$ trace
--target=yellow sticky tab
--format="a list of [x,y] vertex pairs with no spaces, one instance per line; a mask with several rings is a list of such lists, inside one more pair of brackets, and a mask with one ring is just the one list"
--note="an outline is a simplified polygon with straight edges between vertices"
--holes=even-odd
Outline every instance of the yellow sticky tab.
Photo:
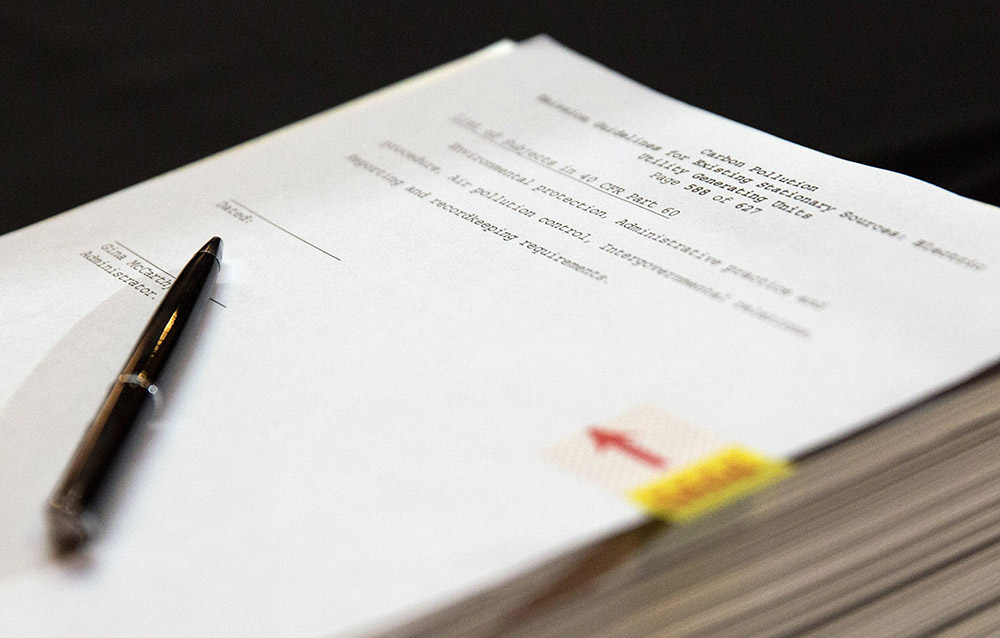
[[684,521],[708,512],[780,480],[791,474],[791,464],[786,461],[771,459],[738,446],[727,448],[720,452],[690,464],[677,471],[629,491],[630,499],[641,506],[647,513],[667,520]]

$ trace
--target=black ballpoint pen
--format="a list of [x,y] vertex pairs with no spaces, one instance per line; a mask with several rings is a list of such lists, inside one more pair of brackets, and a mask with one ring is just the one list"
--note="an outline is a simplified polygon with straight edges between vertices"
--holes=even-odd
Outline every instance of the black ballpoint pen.
[[209,293],[220,266],[222,243],[220,237],[214,237],[192,257],[177,277],[145,328],[130,357],[112,386],[102,406],[85,433],[47,505],[50,538],[58,551],[70,551],[86,541],[93,533],[96,522],[95,505],[119,454],[135,424],[146,399],[157,392],[156,381],[179,338],[184,327]]

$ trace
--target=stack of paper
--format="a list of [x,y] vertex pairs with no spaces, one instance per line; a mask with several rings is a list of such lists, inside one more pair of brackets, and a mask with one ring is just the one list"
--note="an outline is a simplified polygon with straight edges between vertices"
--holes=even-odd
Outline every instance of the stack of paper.
[[[3,635],[340,635],[385,630],[499,584],[547,560],[645,520],[627,494],[735,447],[771,458],[790,458],[831,442],[976,373],[1000,355],[1000,270],[992,260],[1000,226],[998,210],[908,178],[824,156],[664,97],[540,37],[521,44],[506,43],[0,239],[0,289],[4,310],[0,390],[0,625]],[[188,256],[214,234],[225,239],[224,268],[196,340],[163,387],[163,401],[150,415],[96,542],[74,560],[54,560],[46,544],[41,506],[146,320]]]
[[524,575],[386,634],[399,638],[466,636],[602,637],[625,636],[712,637],[717,636],[787,636],[830,637],[907,636],[988,637],[1000,633],[1000,471],[1000,378],[994,373],[833,446],[799,460],[795,477],[688,525],[669,528],[652,522],[549,562]]

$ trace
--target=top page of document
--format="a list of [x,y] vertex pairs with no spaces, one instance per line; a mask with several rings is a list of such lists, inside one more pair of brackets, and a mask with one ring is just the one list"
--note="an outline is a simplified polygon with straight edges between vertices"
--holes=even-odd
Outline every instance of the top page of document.
[[[517,573],[546,558],[642,520],[630,504],[551,461],[545,450],[638,409],[652,408],[711,436],[784,458],[830,442],[975,373],[1000,356],[1000,211],[913,179],[823,155],[663,96],[540,36],[518,45],[507,43],[1,238],[0,433],[0,634],[25,635],[347,635],[389,627]],[[41,506],[149,316],[185,261],[214,234],[226,242],[222,270],[212,301],[135,444],[101,535],[77,561],[55,561],[46,546]]]

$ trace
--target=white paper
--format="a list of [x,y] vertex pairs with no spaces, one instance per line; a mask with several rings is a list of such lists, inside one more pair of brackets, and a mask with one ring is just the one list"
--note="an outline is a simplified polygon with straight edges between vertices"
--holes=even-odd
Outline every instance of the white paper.
[[[518,572],[543,558],[638,521],[630,505],[549,463],[542,451],[556,442],[638,406],[655,406],[721,437],[779,457],[805,451],[978,370],[1000,354],[1000,265],[993,260],[1000,229],[998,210],[905,177],[829,158],[659,95],[539,37],[350,104],[0,239],[3,373],[0,377],[0,632],[4,635],[341,635],[387,627]],[[214,234],[225,239],[223,267],[211,306],[145,429],[103,534],[77,562],[53,562],[45,545],[41,505],[163,289],[156,286]]]

